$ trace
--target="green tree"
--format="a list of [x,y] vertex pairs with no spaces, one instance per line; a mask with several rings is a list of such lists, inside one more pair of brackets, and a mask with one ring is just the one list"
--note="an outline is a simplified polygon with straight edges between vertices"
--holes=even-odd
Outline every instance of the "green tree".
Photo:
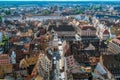
[[59,6],[59,10],[62,11],[63,9],[62,5],[60,8]]
[[89,16],[89,20],[91,24],[92,22],[92,16]]
[[11,11],[9,10],[7,10],[5,11],[6,15],[10,15],[11,13]]
[[8,41],[8,37],[4,36],[2,38],[2,42],[0,42],[0,46],[4,46],[7,41]]
[[0,14],[0,23],[2,20],[2,16]]
[[113,39],[109,38],[104,42],[107,44]]
[[5,36],[1,37],[3,38],[2,42],[5,42],[9,39]]
[[48,15],[52,13],[48,10],[44,10],[43,13],[43,15]]
[[77,9],[76,9],[72,12],[75,14],[83,14],[84,13],[83,10]]

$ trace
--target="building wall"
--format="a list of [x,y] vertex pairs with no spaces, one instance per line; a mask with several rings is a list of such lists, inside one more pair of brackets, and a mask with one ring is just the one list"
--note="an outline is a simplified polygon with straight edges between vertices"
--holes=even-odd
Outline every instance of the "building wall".
[[96,36],[96,30],[92,30],[89,29],[85,30],[81,30],[81,31],[80,35],[83,36]]
[[103,40],[105,40],[109,38],[111,36],[108,34],[104,34],[103,36]]
[[68,70],[71,68],[77,67],[75,66],[76,64],[73,56],[69,56],[66,58],[66,62]]
[[40,57],[40,62],[43,69],[47,72],[49,72],[50,69],[51,71],[52,65],[51,61],[47,58],[48,57],[42,54],[41,59]]

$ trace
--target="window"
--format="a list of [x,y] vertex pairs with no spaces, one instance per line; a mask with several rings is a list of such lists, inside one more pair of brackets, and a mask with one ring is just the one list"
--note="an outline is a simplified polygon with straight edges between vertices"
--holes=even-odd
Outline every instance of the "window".
[[71,65],[73,65],[73,62],[71,62]]

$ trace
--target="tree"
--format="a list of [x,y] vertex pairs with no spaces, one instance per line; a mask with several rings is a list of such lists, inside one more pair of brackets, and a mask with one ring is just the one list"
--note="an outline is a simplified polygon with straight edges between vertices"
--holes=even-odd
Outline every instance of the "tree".
[[2,20],[2,16],[0,14],[0,23]]
[[4,36],[1,38],[3,38],[2,42],[4,42],[8,41],[8,37]]
[[0,42],[0,46],[4,46],[6,44],[4,42]]
[[4,46],[7,41],[8,41],[8,37],[7,37],[3,35],[2,38],[2,42],[0,42],[0,46]]
[[113,39],[109,38],[104,42],[107,44]]
[[92,22],[92,16],[89,16],[89,20],[91,24]]
[[76,14],[83,14],[84,12],[84,10],[76,9],[74,9],[73,13]]
[[62,11],[63,9],[62,5],[60,8],[59,6],[59,10]]
[[6,15],[10,15],[11,13],[11,11],[9,10],[7,10],[5,11]]
[[48,10],[44,10],[42,14],[44,15],[48,15],[52,13]]

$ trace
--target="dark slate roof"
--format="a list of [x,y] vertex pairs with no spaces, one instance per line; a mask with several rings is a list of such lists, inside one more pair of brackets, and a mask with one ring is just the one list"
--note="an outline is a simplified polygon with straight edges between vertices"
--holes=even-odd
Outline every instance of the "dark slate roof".
[[75,36],[66,36],[62,38],[60,36],[59,39],[60,37],[63,41],[64,40],[68,41],[75,40]]
[[87,30],[88,29],[92,30],[96,30],[96,28],[92,26],[84,26],[80,28],[83,30]]
[[100,56],[99,52],[91,50],[78,50],[79,55],[83,54],[88,56],[91,57],[99,57]]
[[[118,69],[116,70],[120,70],[120,64],[119,66],[120,62],[120,54],[112,55],[113,54],[109,55],[103,55],[102,57],[104,66],[114,74],[112,71]],[[120,72],[119,73],[120,75]]]
[[74,27],[71,25],[59,25],[58,27],[55,25],[50,25],[48,29],[48,31],[51,31],[52,29],[56,31],[75,31]]
[[89,36],[81,36],[82,39],[86,38],[85,39],[87,38],[90,39],[99,39],[95,36],[91,36],[93,35]]

